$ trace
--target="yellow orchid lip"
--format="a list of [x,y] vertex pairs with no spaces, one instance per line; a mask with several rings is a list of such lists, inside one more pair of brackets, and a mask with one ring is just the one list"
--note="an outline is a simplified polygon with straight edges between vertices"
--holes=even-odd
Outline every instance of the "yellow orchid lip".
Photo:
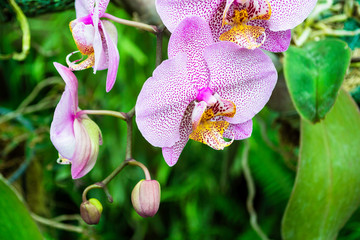
[[271,7],[269,2],[265,0],[267,5],[259,7],[259,5],[255,4],[254,1],[245,1],[244,3],[240,3],[244,8],[240,10],[236,9],[234,11],[233,16],[229,22],[226,18],[230,5],[228,5],[224,11],[222,23],[222,26],[227,25],[232,25],[233,27],[228,31],[222,34],[219,38],[222,41],[230,41],[249,49],[254,49],[260,47],[265,42],[266,36],[265,32],[265,28],[259,26],[255,26],[247,24],[250,20],[269,20],[271,16]]
[[[80,19],[75,19],[69,23],[70,30],[72,33],[74,41],[79,51],[76,51],[69,54],[66,59],[68,66],[73,70],[83,70],[94,66],[95,62],[95,56],[93,44],[94,38],[94,27],[92,23],[90,15]],[[85,55],[88,57],[81,62],[82,58],[78,60],[71,62],[69,59],[73,54],[79,52],[83,55]]]
[[212,96],[215,97],[217,101],[215,103],[208,105],[203,101],[198,102],[194,108],[192,117],[193,131],[190,135],[189,138],[199,142],[201,142],[217,150],[221,150],[228,146],[232,143],[234,139],[228,142],[223,139],[223,135],[225,131],[230,125],[230,123],[222,119],[222,117],[233,117],[236,112],[236,107],[234,103],[228,100],[223,99],[216,93]]
[[95,60],[95,56],[94,52],[88,55],[86,59],[83,60],[83,56],[79,59],[74,61],[70,61],[70,57],[76,53],[82,53],[79,51],[75,51],[67,55],[66,60],[67,64],[71,70],[77,71],[79,70],[83,70],[94,66]]

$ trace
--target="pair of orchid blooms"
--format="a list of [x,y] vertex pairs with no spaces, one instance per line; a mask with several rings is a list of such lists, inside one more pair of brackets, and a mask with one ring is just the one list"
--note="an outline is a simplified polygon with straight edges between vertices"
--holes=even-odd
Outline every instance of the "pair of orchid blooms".
[[[291,39],[291,29],[303,22],[315,6],[317,0],[156,0],[156,8],[163,22],[172,34],[168,46],[168,60],[163,61],[154,71],[152,76],[145,82],[135,105],[136,123],[144,138],[154,146],[162,148],[163,157],[169,166],[173,166],[177,161],[189,138],[203,143],[215,149],[219,150],[231,144],[233,140],[240,140],[250,137],[252,130],[252,119],[264,106],[269,99],[277,80],[277,72],[271,60],[260,48],[273,52],[282,52],[287,50]],[[116,29],[112,23],[102,19],[112,15],[105,13],[109,0],[75,0],[76,19],[69,24],[75,41],[80,53],[87,56],[86,60],[71,61],[67,58],[68,67],[53,63],[66,83],[65,90],[55,111],[50,133],[52,142],[60,154],[60,162],[72,164],[71,171],[73,179],[81,177],[90,171],[95,164],[101,139],[101,132],[97,125],[84,113],[78,108],[77,80],[72,71],[93,67],[94,71],[108,68],[106,91],[110,91],[115,82],[119,60]],[[225,141],[224,137],[232,140]]]

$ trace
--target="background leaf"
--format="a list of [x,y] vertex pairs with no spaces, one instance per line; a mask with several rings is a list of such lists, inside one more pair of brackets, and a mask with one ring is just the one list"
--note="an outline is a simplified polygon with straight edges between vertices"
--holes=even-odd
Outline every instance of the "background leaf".
[[318,121],[323,118],[333,105],[338,91],[344,78],[345,74],[350,62],[350,50],[347,44],[341,40],[333,39],[327,39],[316,42],[310,42],[302,48],[290,47],[285,54],[284,63],[284,74],[291,97],[299,114],[304,118],[314,122]]
[[0,175],[0,190],[1,194],[0,203],[0,219],[6,220],[1,222],[0,227],[0,239],[14,240],[18,240],[30,239],[32,240],[43,239],[39,230],[37,226],[31,217],[27,209],[23,203],[19,198],[11,187],[7,184],[5,179]]
[[358,108],[348,94],[341,90],[333,109],[329,113],[324,120],[316,124],[312,124],[302,119],[300,154],[298,172],[293,192],[284,215],[282,226],[282,235],[285,240],[310,239],[326,240],[335,239],[340,229],[358,207],[360,203],[360,163],[359,159],[360,155],[360,116]]

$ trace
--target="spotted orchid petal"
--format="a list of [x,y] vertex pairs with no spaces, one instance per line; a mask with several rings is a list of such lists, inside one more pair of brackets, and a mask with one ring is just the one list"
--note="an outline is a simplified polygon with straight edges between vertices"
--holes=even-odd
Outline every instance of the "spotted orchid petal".
[[223,137],[236,140],[240,140],[248,138],[251,136],[253,123],[252,120],[245,121],[247,122],[236,124],[230,124],[229,126],[224,133]]
[[287,1],[281,0],[269,0],[272,10],[271,20],[269,18],[269,28],[273,31],[282,31],[294,28],[295,27],[304,21],[314,8],[318,0],[285,0]]
[[[220,0],[156,0],[156,9],[161,19],[170,32],[173,32],[179,23],[186,18],[192,16],[198,16],[204,18],[208,22],[215,14],[217,10],[220,6],[224,9],[226,1]],[[219,13],[220,18],[217,19],[221,21],[222,17],[223,11]]]
[[[279,31],[273,31],[268,28],[265,27],[265,32],[266,40],[261,46],[262,49],[273,52],[283,52],[287,50],[291,40],[291,30]],[[260,27],[263,24],[259,24]]]
[[180,53],[185,53],[187,57],[187,61],[188,81],[192,83],[194,87],[200,89],[206,86],[208,82],[209,78],[209,74],[208,69],[204,60],[204,56],[203,52],[205,47],[213,43],[210,27],[204,22],[204,20],[198,17],[189,17],[180,23],[178,28],[173,33],[170,38],[168,48],[168,52],[169,58],[173,58]]
[[226,119],[231,123],[243,123],[253,118],[264,106],[269,99],[277,79],[277,72],[269,57],[260,50],[255,48],[250,55],[248,50],[240,47],[234,43],[228,42],[220,42],[208,46],[205,51],[205,58],[210,71],[210,79],[209,88],[220,95],[223,99],[230,99],[236,106],[236,113],[234,117]]
[[187,79],[187,58],[184,53],[180,53],[175,57],[165,61],[155,69],[153,76],[146,81],[138,97],[135,108],[136,114],[136,120],[138,127],[145,139],[153,145],[159,147],[170,147],[180,139],[179,131],[180,125],[184,112],[191,101],[196,97],[197,91]]
[[174,166],[177,162],[181,154],[189,139],[189,135],[190,135],[192,131],[191,118],[194,107],[194,102],[190,103],[183,115],[179,129],[179,131],[180,139],[174,143],[174,145],[168,147],[164,147],[162,148],[162,152],[164,159],[169,166]]

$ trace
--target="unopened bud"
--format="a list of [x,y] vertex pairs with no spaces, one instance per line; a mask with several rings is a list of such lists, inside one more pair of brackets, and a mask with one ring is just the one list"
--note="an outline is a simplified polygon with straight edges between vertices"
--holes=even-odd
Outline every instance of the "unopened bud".
[[136,185],[133,190],[131,195],[131,199],[133,206],[135,210],[140,216],[145,217],[153,217],[157,212],[159,208],[160,200],[160,184],[155,180],[140,180]]
[[82,202],[80,206],[80,213],[82,218],[87,224],[92,225],[98,224],[98,223],[100,219],[103,208],[101,204],[97,199],[93,198],[91,198],[91,199],[85,202]]

